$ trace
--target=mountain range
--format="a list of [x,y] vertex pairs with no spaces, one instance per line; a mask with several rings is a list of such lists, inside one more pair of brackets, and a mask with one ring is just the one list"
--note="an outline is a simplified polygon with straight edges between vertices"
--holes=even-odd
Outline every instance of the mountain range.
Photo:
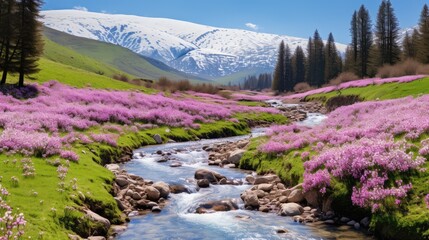
[[[230,76],[237,76],[241,73],[254,72],[271,72],[275,66],[278,45],[282,39],[290,46],[292,51],[298,46],[306,48],[308,40],[302,38],[255,32],[244,30],[213,27],[177,20],[161,18],[152,18],[137,16],[97,13],[73,10],[42,11],[44,25],[53,29],[76,36],[119,45],[145,57],[154,59],[163,63],[174,69],[206,79],[226,78]],[[345,52],[346,45],[337,43],[337,47],[340,52]]]

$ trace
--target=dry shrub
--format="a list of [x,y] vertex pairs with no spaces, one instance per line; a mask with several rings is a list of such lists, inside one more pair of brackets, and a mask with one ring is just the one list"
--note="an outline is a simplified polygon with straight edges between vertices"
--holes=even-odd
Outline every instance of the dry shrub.
[[113,76],[113,80],[114,79],[125,82],[129,82],[129,80],[128,76],[127,76],[123,74],[114,74]]
[[294,87],[294,91],[297,92],[305,92],[313,89],[315,88],[312,88],[309,84],[305,82],[300,82],[302,83],[297,83]]
[[163,77],[154,83],[150,85],[152,87],[162,91],[168,91],[172,92],[181,91],[192,91],[204,93],[215,94],[221,90],[217,87],[213,85],[208,83],[196,84],[192,84],[187,80],[173,81],[168,79],[164,77]]
[[217,93],[217,94],[226,99],[228,99],[232,98],[232,93],[234,92],[227,90],[223,90]]
[[335,78],[331,80],[330,79],[329,85],[338,85],[342,83],[351,81],[361,79],[358,76],[351,72],[344,72],[340,74]]
[[411,75],[425,74],[429,74],[429,65],[425,65],[413,59],[408,59],[404,61],[393,65],[386,65],[382,67],[379,68],[377,73],[377,77],[384,78],[397,77]]
[[175,82],[176,88],[179,91],[188,91],[192,89],[192,86],[190,82],[188,81],[190,80],[181,80],[176,83]]

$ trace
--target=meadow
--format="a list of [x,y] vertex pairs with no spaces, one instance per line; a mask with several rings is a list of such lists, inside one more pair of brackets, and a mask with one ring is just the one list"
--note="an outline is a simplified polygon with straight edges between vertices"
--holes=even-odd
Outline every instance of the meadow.
[[153,136],[158,133],[164,142],[169,140],[182,141],[245,134],[249,132],[251,123],[285,122],[286,118],[279,114],[278,110],[260,107],[243,106],[234,101],[216,95],[189,93],[159,93],[150,95],[137,90],[107,90],[92,88],[76,88],[54,81],[39,84],[29,85],[24,88],[18,89],[12,87],[3,89],[0,98],[0,167],[2,171],[0,178],[0,236],[9,239],[18,236],[48,239],[66,239],[68,233],[76,232],[83,236],[88,235],[95,229],[102,233],[107,230],[86,219],[82,209],[88,208],[109,219],[114,225],[125,221],[110,193],[114,176],[101,165],[117,160],[132,149],[149,144],[156,144]]

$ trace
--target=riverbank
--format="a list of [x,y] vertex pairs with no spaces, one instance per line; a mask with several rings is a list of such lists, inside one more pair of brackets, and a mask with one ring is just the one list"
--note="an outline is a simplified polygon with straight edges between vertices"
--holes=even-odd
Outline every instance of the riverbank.
[[427,155],[427,127],[424,117],[427,111],[427,95],[418,98],[408,97],[404,99],[358,103],[338,109],[329,114],[327,120],[321,126],[309,129],[298,125],[274,127],[268,131],[268,136],[254,139],[250,142],[248,150],[240,161],[240,168],[254,170],[261,174],[276,173],[286,185],[292,186],[303,182],[305,191],[316,190],[326,198],[331,198],[334,213],[354,219],[358,222],[366,217],[370,219],[370,228],[377,237],[387,239],[428,239],[429,229],[428,205],[424,197],[428,195],[427,184],[429,179]]

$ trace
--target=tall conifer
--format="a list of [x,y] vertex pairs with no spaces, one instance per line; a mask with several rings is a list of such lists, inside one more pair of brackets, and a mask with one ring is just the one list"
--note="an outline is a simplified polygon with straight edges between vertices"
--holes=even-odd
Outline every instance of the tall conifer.
[[293,83],[294,87],[297,83],[304,82],[305,80],[305,75],[306,71],[305,66],[306,58],[303,50],[299,45],[295,50],[295,51],[292,57],[292,63]]
[[342,67],[342,61],[341,57],[338,52],[336,47],[333,35],[330,32],[328,39],[327,44],[326,44],[324,53],[325,57],[325,75],[324,77],[326,82],[338,76],[341,71]]
[[423,8],[420,16],[419,29],[418,50],[417,57],[419,61],[425,64],[429,64],[429,9],[426,3]]
[[18,24],[17,50],[18,56],[16,59],[18,63],[17,71],[19,74],[19,80],[18,84],[20,87],[24,85],[24,79],[26,75],[37,73],[39,70],[37,61],[43,52],[43,44],[41,30],[41,24],[39,20],[39,12],[42,4],[42,0],[22,0],[18,2]]
[[6,83],[7,76],[11,68],[13,68],[12,64],[12,60],[16,53],[16,49],[14,50],[16,42],[16,0],[1,0],[0,3],[0,65],[0,69],[3,73],[1,79],[0,84],[3,85]]
[[278,55],[278,57],[274,73],[273,81],[272,86],[272,90],[280,92],[285,90],[282,90],[282,84],[284,84],[285,78],[285,46],[284,41],[282,41],[279,46]]
[[400,53],[401,53],[398,42],[399,36],[399,28],[398,21],[395,14],[390,0],[383,0],[379,8],[377,16],[376,31],[375,30],[376,38],[376,53],[377,51],[376,65],[379,66],[386,64],[392,65],[398,62],[400,58]]
[[293,83],[293,79],[292,66],[291,59],[292,57],[290,49],[288,45],[286,45],[285,50],[285,79],[284,83],[285,83],[283,91],[287,92],[288,91],[293,91],[294,84]]

